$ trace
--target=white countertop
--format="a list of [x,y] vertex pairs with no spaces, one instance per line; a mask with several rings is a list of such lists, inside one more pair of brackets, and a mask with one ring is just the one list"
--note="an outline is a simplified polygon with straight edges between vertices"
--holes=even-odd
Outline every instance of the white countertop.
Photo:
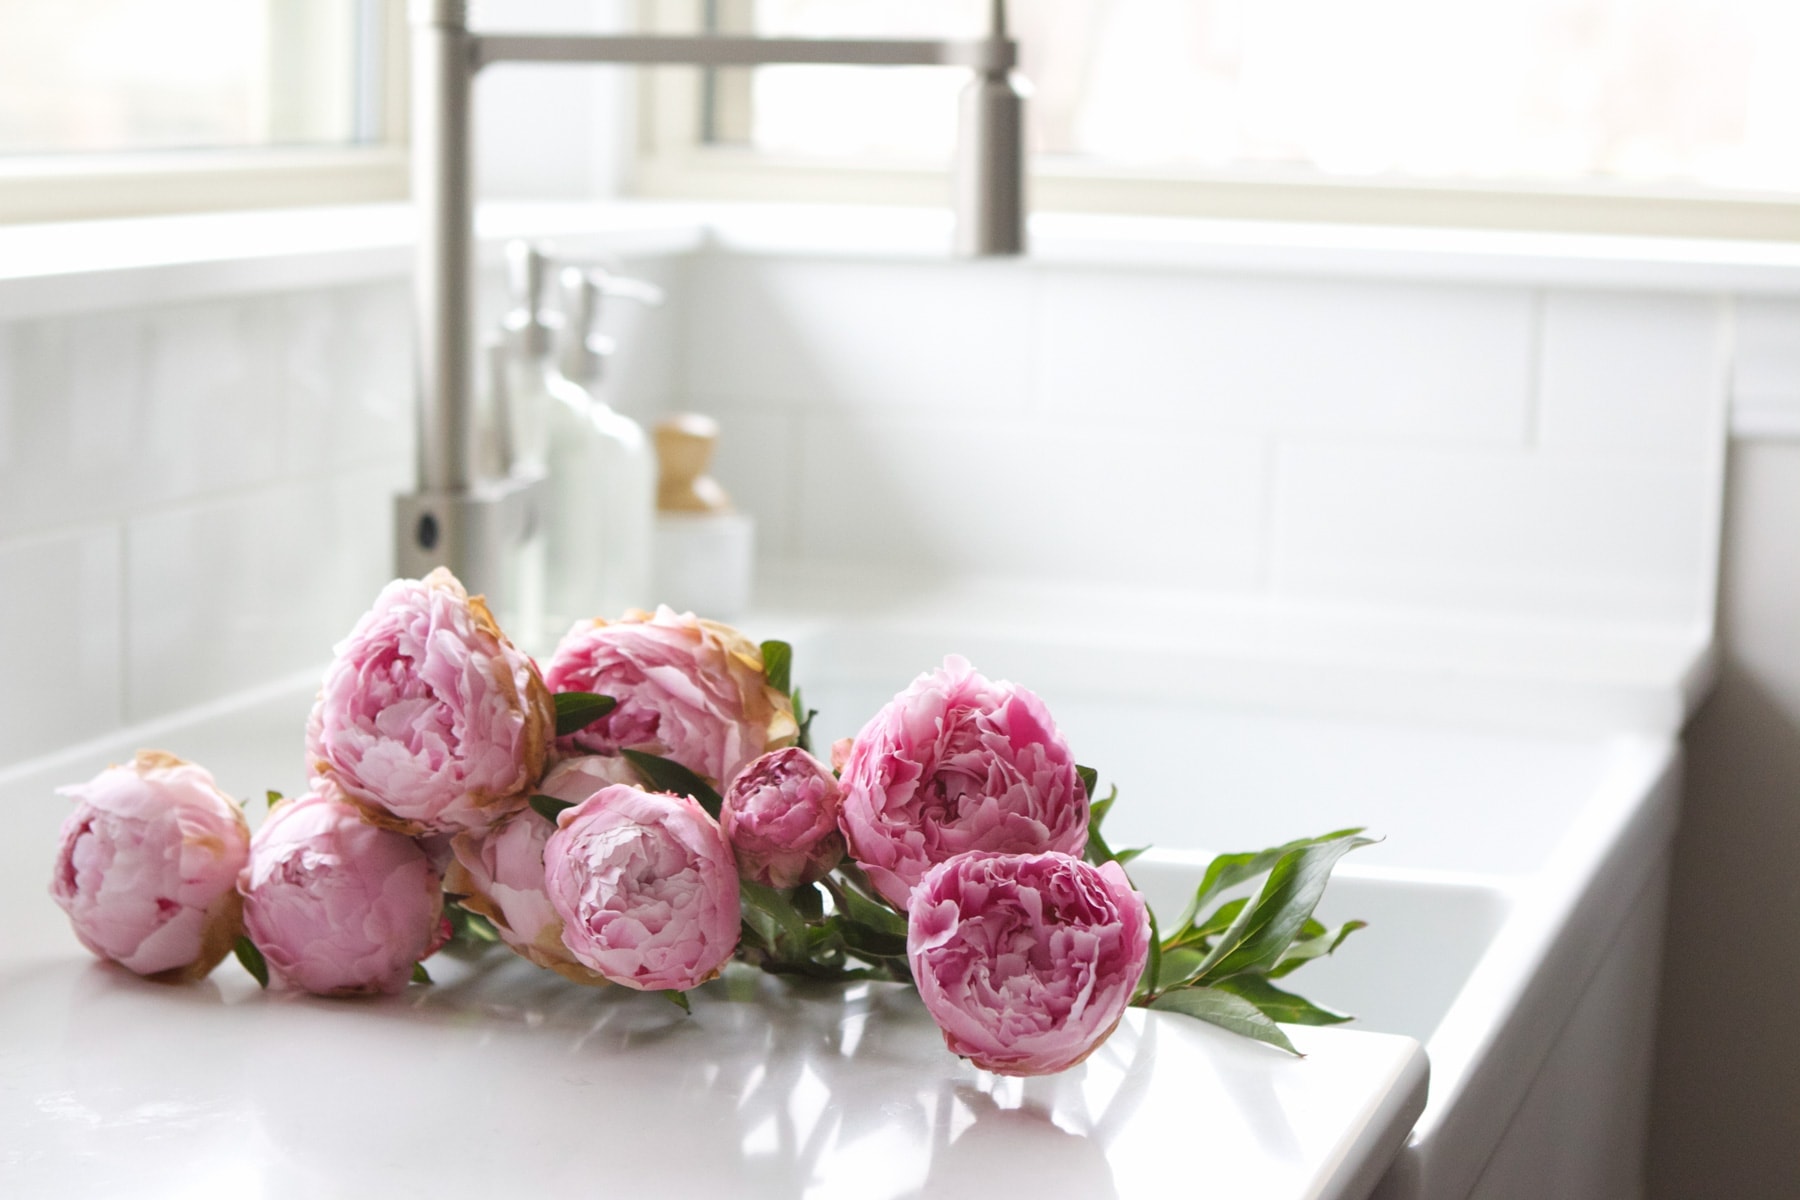
[[1292,1029],[1302,1061],[1183,1017],[1134,1010],[1090,1061],[1059,1076],[1023,1081],[993,1077],[952,1057],[917,999],[894,984],[837,989],[750,977],[701,989],[690,1018],[658,996],[584,989],[497,952],[473,965],[433,959],[437,985],[379,1001],[331,1001],[260,991],[229,959],[207,982],[182,988],[150,984],[88,957],[47,895],[56,828],[69,803],[50,790],[128,756],[140,739],[207,763],[234,795],[298,783],[300,729],[312,687],[303,682],[0,773],[0,802],[12,819],[0,849],[0,896],[9,925],[0,945],[0,1195],[11,1197],[426,1195],[436,1197],[550,1194],[772,1196],[1160,1196],[1170,1186],[1269,1200],[1365,1196],[1403,1143],[1425,1103],[1426,1061],[1413,1039],[1341,1029]]
[[1210,1192],[1275,1200],[1365,1196],[1423,1107],[1424,1054],[1409,1038],[1328,1030],[1293,1031],[1309,1057],[1299,1061],[1189,1019],[1134,1010],[1092,1060],[1057,1077],[1000,1080],[953,1058],[918,1001],[901,985],[801,986],[753,977],[700,990],[690,1018],[656,995],[581,989],[498,951],[475,967],[434,961],[439,984],[377,1002],[264,994],[232,963],[197,987],[162,987],[86,960],[73,946],[68,956],[0,967],[0,1192],[15,1197],[426,1195],[437,1197],[553,1194],[767,1196],[1151,1196],[1185,1180]]

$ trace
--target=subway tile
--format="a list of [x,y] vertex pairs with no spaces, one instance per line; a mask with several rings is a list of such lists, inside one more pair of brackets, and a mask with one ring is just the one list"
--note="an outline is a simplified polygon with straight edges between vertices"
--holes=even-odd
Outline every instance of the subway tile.
[[1042,407],[1050,413],[1152,417],[1243,431],[1504,445],[1521,444],[1527,427],[1533,317],[1533,296],[1523,289],[1279,279],[1066,269],[1045,272],[1034,365]]
[[1600,457],[1679,465],[1705,463],[1715,452],[1726,390],[1728,310],[1717,298],[1636,293],[1557,292],[1545,295],[1537,441],[1543,448]]
[[857,417],[809,415],[801,439],[803,460],[798,521],[800,553],[810,559],[871,562],[936,570],[1238,590],[1257,586],[1262,561],[1266,463],[1260,439],[1227,436],[1170,438],[1160,429]]
[[128,608],[127,714],[133,722],[212,699],[324,661],[393,572],[392,497],[405,482],[404,473],[393,467],[372,467],[325,479],[275,485],[218,501],[184,506],[133,519],[127,527],[126,557]]
[[107,519],[131,502],[147,472],[138,421],[144,323],[136,313],[104,313],[78,317],[13,322],[0,340],[0,537]]
[[1694,621],[1704,619],[1714,568],[1709,517],[1716,480],[1709,470],[1494,452],[1421,450],[1291,443],[1278,451],[1273,526],[1272,587],[1278,595],[1322,601],[1364,602],[1581,619]]
[[147,313],[144,321],[143,382],[130,424],[136,435],[132,499],[137,502],[186,500],[229,488],[262,483],[281,471],[283,431],[278,361],[281,297],[257,297],[179,306]]
[[275,351],[280,380],[282,466],[288,475],[319,475],[350,465],[410,459],[415,423],[412,321],[409,293],[401,284],[371,284],[296,293],[283,297],[276,312]]
[[122,603],[120,536],[117,527],[101,526],[62,534],[0,542],[0,765],[29,757],[116,729],[122,721],[121,653]]
[[835,409],[1020,413],[1026,405],[1034,275],[1023,263],[876,263],[713,257],[691,263],[689,332],[683,351],[685,388],[696,401],[789,402]]

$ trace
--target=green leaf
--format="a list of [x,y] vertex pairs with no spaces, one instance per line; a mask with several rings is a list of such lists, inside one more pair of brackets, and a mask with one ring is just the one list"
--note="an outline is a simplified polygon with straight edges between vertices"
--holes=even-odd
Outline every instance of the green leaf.
[[261,987],[266,989],[269,985],[270,977],[266,961],[261,952],[247,936],[240,934],[235,941],[233,949],[236,958]]
[[1231,993],[1208,987],[1191,987],[1167,992],[1156,998],[1148,1007],[1156,1010],[1181,1013],[1214,1024],[1231,1032],[1267,1043],[1298,1057],[1302,1057],[1283,1031],[1251,1002]]
[[531,796],[528,802],[531,808],[553,824],[557,823],[560,813],[569,808],[575,807],[574,803],[545,794],[539,793]]
[[612,697],[587,692],[561,692],[553,695],[555,714],[556,736],[562,737],[577,733],[607,715],[616,707],[617,701]]
[[1313,960],[1330,954],[1354,931],[1367,927],[1367,923],[1358,919],[1343,923],[1335,930],[1325,930],[1321,925],[1319,933],[1294,941],[1267,973],[1269,978],[1280,978]]
[[823,896],[816,884],[804,884],[786,893],[795,910],[808,922],[821,920],[824,915]]
[[837,922],[837,929],[847,949],[860,957],[881,959],[906,958],[907,940],[906,935],[877,930],[840,916]]
[[1249,901],[1249,897],[1239,897],[1223,904],[1203,921],[1188,925],[1170,940],[1171,944],[1187,947],[1196,946],[1227,929]]
[[829,876],[822,881],[831,893],[838,910],[851,920],[875,930],[904,936],[908,928],[907,917],[891,907],[883,900],[873,899],[874,890],[860,870],[847,862],[837,868],[836,875],[842,877],[842,883]]
[[1333,832],[1316,838],[1298,839],[1274,848],[1258,851],[1219,855],[1210,863],[1193,898],[1177,924],[1177,933],[1189,924],[1206,903],[1217,895],[1270,869],[1285,855],[1307,846],[1325,843],[1362,833],[1361,827]]
[[793,653],[791,645],[778,639],[761,642],[760,648],[762,656],[764,676],[769,686],[779,693],[786,694],[791,691],[791,669]]
[[663,997],[690,1015],[692,1011],[690,1001],[684,992],[667,988],[660,993]]
[[416,983],[430,985],[433,981],[422,962],[416,962],[413,967],[411,975],[411,982]]
[[792,692],[790,698],[790,705],[797,722],[797,734],[796,745],[802,750],[812,754],[811,728],[814,720],[818,714],[818,710],[806,708],[801,691],[797,686]]
[[[740,901],[744,917],[751,920],[754,914],[766,917],[781,937],[788,939],[791,950],[798,952],[806,947],[807,935],[805,919],[784,893],[746,880],[740,880]],[[769,926],[765,925],[760,927],[766,935]],[[783,958],[792,957],[784,953]]]
[[[1091,803],[1098,789],[1098,772],[1093,768],[1077,764],[1075,769],[1084,789],[1084,793]],[[1090,815],[1090,822],[1095,822],[1100,818]]]
[[620,752],[631,763],[638,774],[651,789],[690,797],[696,800],[709,815],[718,819],[722,806],[722,798],[707,781],[686,767],[668,758],[632,749],[625,749]]
[[1247,969],[1272,967],[1287,949],[1320,899],[1333,867],[1345,852],[1374,841],[1346,834],[1331,840],[1313,842],[1288,851],[1275,863],[1254,901],[1245,907],[1221,935],[1199,971],[1197,978],[1222,977]]
[[1183,986],[1193,977],[1205,956],[1204,950],[1188,947],[1177,947],[1164,950],[1160,957],[1161,961],[1156,991],[1164,991]]
[[266,791],[265,797],[267,809],[272,812],[276,807],[285,801],[285,796],[277,790],[270,789]]
[[1339,1024],[1354,1019],[1350,1016],[1319,1007],[1304,998],[1277,988],[1263,976],[1245,974],[1221,980],[1212,987],[1243,998],[1272,1020],[1285,1023],[1318,1026]]

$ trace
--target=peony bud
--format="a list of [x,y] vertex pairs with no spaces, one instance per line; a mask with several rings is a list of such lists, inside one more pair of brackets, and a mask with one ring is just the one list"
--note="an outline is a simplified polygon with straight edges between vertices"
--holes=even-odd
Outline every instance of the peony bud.
[[775,889],[787,889],[822,878],[841,861],[846,848],[838,824],[841,792],[831,772],[813,756],[795,746],[764,754],[739,772],[724,795],[720,821],[743,878]]
[[737,947],[740,928],[738,877],[731,850],[717,824],[690,798],[642,791],[627,785],[612,785],[562,813],[544,852],[546,891],[563,924],[563,943],[577,961],[615,982],[641,990],[687,990],[716,976]]
[[922,1000],[939,1025],[951,1051],[988,1070],[1009,1076],[1054,1073],[1079,1063],[1111,1033],[1131,999],[1148,958],[1149,928],[1146,906],[1115,862],[1096,867],[1061,853],[1018,855],[974,853],[958,856],[932,869],[913,892],[909,917],[908,958]]
[[398,992],[408,984],[414,965],[439,944],[442,912],[440,881],[424,851],[409,837],[365,822],[360,812],[328,780],[315,780],[311,793],[277,806],[252,839],[249,862],[238,878],[246,930],[274,974],[293,987],[324,996]]
[[[606,979],[576,960],[563,941],[563,921],[546,893],[545,846],[557,827],[534,810],[521,810],[489,830],[461,834],[453,841],[456,859],[445,879],[445,891],[461,898],[464,907],[488,917],[507,946],[522,957],[585,985],[604,984]],[[576,805],[603,788],[630,777],[630,765],[622,758],[588,755],[562,760],[536,789],[540,792]]]
[[78,803],[61,828],[61,842],[50,890],[54,899],[69,915],[77,937],[92,953],[159,981],[183,981],[203,978],[230,952],[241,929],[241,905],[235,889],[236,877],[247,859],[250,834],[240,806],[220,791],[206,769],[158,751],[140,751],[129,766],[112,766],[87,783],[58,790]]
[[839,780],[844,795],[842,821],[850,853],[884,897],[904,909],[913,886],[931,867],[968,851],[1081,853],[1087,843],[1088,803],[1070,751],[1041,700],[1024,688],[983,678],[961,657],[951,656],[939,671],[922,675],[878,712],[857,736]]
[[760,649],[733,628],[661,607],[654,615],[635,610],[616,622],[594,620],[577,624],[559,643],[546,670],[546,681],[552,692],[581,691],[613,696],[618,706],[594,724],[557,742],[562,751],[616,754],[622,749],[636,749],[670,758],[721,788],[746,764],[767,750],[791,743],[798,734],[789,699],[766,683]]
[[555,721],[551,701],[533,662],[503,637],[480,597],[470,598],[450,572],[440,568],[421,581],[397,580],[388,585],[337,651],[307,725],[307,754],[313,769],[330,777],[372,822],[410,835],[449,834],[485,826],[526,804],[530,786],[543,771]]

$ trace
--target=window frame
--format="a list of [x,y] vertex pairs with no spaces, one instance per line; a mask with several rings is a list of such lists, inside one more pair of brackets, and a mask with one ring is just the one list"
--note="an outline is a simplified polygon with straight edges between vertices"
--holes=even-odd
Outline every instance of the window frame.
[[382,0],[381,117],[376,140],[354,145],[235,148],[30,156],[0,156],[0,224],[59,221],[250,209],[405,201],[409,194],[409,32],[405,0]]
[[[1496,184],[1422,180],[1355,180],[1277,171],[1148,170],[1041,157],[1028,160],[1028,211],[1104,213],[1340,225],[1371,225],[1766,241],[1800,241],[1800,195],[1751,193],[1692,187]],[[767,201],[942,206],[950,201],[949,169],[851,159],[824,161],[701,142],[702,98],[696,70],[645,71],[639,90],[639,142],[630,188],[640,198]],[[639,0],[642,26],[661,33],[700,30],[707,0]],[[710,0],[716,9],[740,20],[750,0]],[[738,85],[722,92],[730,103],[748,103],[748,89]],[[747,117],[726,107],[722,123],[746,125]]]

